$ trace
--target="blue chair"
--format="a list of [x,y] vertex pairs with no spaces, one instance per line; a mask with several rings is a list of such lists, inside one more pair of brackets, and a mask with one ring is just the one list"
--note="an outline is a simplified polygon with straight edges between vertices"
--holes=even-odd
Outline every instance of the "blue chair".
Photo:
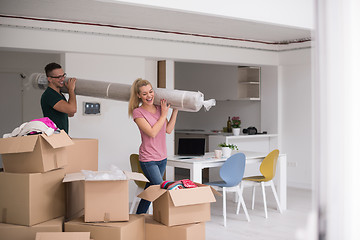
[[[228,158],[225,162],[220,169],[219,173],[222,181],[213,182],[205,183],[205,184],[222,188],[223,192],[223,209],[224,225],[226,228],[226,191],[230,188],[235,189],[235,191],[239,197],[239,202],[242,206],[246,215],[247,221],[250,221],[246,206],[240,190],[239,185],[242,181],[245,169],[245,162],[246,158],[243,153],[237,153]],[[238,215],[238,210],[237,213]]]

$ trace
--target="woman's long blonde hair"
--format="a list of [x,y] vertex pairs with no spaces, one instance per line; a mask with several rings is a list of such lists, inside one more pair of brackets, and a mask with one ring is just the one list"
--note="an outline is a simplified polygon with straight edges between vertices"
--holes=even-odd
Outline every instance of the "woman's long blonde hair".
[[131,118],[132,117],[133,111],[134,109],[139,107],[141,102],[142,102],[140,98],[138,96],[139,92],[139,88],[150,84],[151,87],[151,83],[147,80],[141,79],[143,78],[139,78],[135,80],[132,85],[131,90],[129,102],[128,109],[128,114]]

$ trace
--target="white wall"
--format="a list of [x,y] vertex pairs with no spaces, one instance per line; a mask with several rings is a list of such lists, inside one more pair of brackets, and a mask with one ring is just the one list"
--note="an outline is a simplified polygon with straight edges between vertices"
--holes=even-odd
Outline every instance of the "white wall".
[[[21,89],[17,89],[17,93],[21,96],[21,106],[18,106],[15,102],[11,102],[6,96],[2,96],[3,101],[0,104],[6,104],[6,109],[8,108],[21,107],[20,114],[14,114],[14,111],[2,112],[2,114],[8,114],[17,119],[14,119],[10,122],[3,123],[8,120],[0,117],[0,123],[3,127],[1,128],[0,137],[5,133],[10,133],[15,128],[23,123],[43,116],[40,105],[41,90],[36,90],[29,86],[28,80],[31,73],[36,72],[43,71],[44,66],[51,61],[59,61],[59,54],[49,54],[26,52],[15,52],[1,51],[0,58],[0,72],[7,74],[14,74],[18,75],[22,74],[27,77],[25,79],[17,78],[21,81],[20,85],[22,85]],[[9,88],[4,83],[0,80],[1,88]],[[7,92],[7,94],[16,95],[16,93]],[[0,167],[2,167],[2,161],[0,156]]]
[[289,166],[288,169],[288,185],[305,188],[312,188],[312,130],[312,93],[311,66],[311,50],[297,50],[283,53],[280,54],[279,81],[280,81],[280,104],[279,117],[280,121],[279,126],[279,132],[281,137],[279,142],[281,151],[287,154]]
[[[174,69],[175,65],[174,61],[170,60],[166,60],[165,63],[165,68],[166,74],[165,72],[166,80],[166,88],[169,89],[174,89],[175,87],[175,78]],[[167,149],[168,155],[172,155],[175,154],[175,145],[174,132],[173,130],[171,134],[166,134]],[[171,109],[168,113],[168,118],[169,120],[172,113],[172,111]],[[167,178],[167,179],[172,180],[172,179],[168,173]],[[154,68],[152,69],[157,69],[157,66]]]
[[360,18],[360,2],[352,0],[331,1],[319,0],[317,11],[317,28],[322,30],[317,32],[316,39],[316,77],[314,87],[316,91],[314,95],[315,101],[314,122],[314,154],[316,161],[316,189],[318,193],[316,197],[318,224],[318,236],[325,236],[329,240],[343,239],[352,240],[360,239],[359,217],[360,207],[360,191],[357,180],[359,175],[360,163],[359,159],[360,133],[360,98],[359,91],[360,87],[359,74],[360,50],[360,30],[359,26]]
[[[130,153],[137,153],[140,145],[140,135],[136,125],[131,118],[128,117],[128,102],[119,101],[80,96],[77,96],[77,103],[78,111],[74,117],[70,119],[70,128],[69,135],[73,137],[88,138],[95,138],[99,139],[99,169],[102,170],[110,169],[110,165],[113,164],[125,170],[130,170],[129,157]],[[144,79],[145,73],[145,60],[141,58],[131,58],[127,57],[102,55],[84,54],[66,53],[64,58],[65,62],[64,68],[69,76],[74,76],[84,79],[106,81],[127,84],[131,85],[134,80],[140,77]],[[83,115],[83,105],[84,101],[97,102],[101,103],[101,114],[95,116]],[[149,80],[154,84],[154,78]]]
[[278,77],[278,66],[262,66],[261,69],[261,86],[260,84],[261,90],[261,131],[267,131],[268,133],[277,134],[279,133],[278,128],[279,121],[278,110],[279,106],[278,95],[279,94],[278,89],[279,84]]
[[28,79],[31,73],[36,72],[43,72],[46,64],[50,62],[60,62],[60,54],[51,54],[35,52],[15,52],[1,51],[0,58],[0,72],[23,73],[26,77],[23,81],[24,86],[23,89],[23,118],[20,122],[24,122],[41,117],[42,117],[42,111],[40,105],[40,98],[43,91],[36,89],[32,88],[28,83]]

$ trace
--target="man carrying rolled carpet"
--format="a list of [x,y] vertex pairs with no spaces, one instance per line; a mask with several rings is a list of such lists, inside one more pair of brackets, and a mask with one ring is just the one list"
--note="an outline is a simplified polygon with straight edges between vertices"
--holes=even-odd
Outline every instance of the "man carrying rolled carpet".
[[[46,65],[45,70],[48,82],[48,87],[42,95],[41,100],[41,106],[44,117],[50,118],[56,125],[59,129],[63,129],[68,134],[69,128],[68,117],[73,117],[77,110],[76,98],[75,89],[76,82],[76,78],[69,78],[67,82],[65,82],[66,72],[65,74],[62,68],[59,64],[53,62]],[[68,90],[69,98],[68,101],[62,93],[61,94],[61,89],[64,85]]]

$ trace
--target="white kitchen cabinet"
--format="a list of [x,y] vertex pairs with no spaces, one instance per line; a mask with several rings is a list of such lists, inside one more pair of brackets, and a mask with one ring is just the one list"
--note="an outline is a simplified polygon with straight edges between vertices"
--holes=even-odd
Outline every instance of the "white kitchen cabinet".
[[261,68],[257,66],[234,66],[207,64],[185,63],[176,63],[175,67],[176,81],[175,89],[184,90],[199,91],[203,93],[206,98],[213,98],[218,101],[237,100],[260,100],[260,90]]
[[219,101],[234,100],[260,100],[260,67],[240,66],[232,69],[236,72],[228,75],[229,76],[233,76],[233,78],[227,77],[220,80],[216,85],[210,84],[209,89],[203,87],[205,93]]
[[261,74],[260,67],[238,67],[238,83],[237,87],[238,91],[238,99],[256,100],[260,100],[260,84]]

